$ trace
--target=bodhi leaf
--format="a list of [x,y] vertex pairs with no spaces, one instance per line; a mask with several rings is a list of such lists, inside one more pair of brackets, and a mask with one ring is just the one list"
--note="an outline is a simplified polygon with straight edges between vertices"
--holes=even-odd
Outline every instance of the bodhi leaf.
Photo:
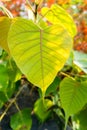
[[37,25],[32,22],[32,21],[20,18],[17,18],[13,24],[12,25],[9,32],[8,41],[10,50],[13,57],[16,62],[16,63],[21,70],[26,76],[30,82],[31,82],[42,89],[43,92],[45,92],[48,86],[51,84],[55,77],[58,71],[62,68],[66,61],[69,56],[71,48],[72,48],[72,39],[68,33],[62,26],[58,25],[49,26],[43,29]]
[[72,37],[74,37],[76,34],[77,33],[76,26],[71,16],[61,7],[55,4],[50,7],[52,8],[44,7],[42,8],[41,12],[44,17],[50,22],[53,24],[62,24],[62,26],[63,26],[68,30]]
[[9,53],[10,53],[9,50],[7,40],[8,32],[11,24],[11,20],[7,17],[0,17],[0,45],[3,49]]
[[60,94],[61,104],[63,108],[65,111],[66,118],[67,120],[69,116],[76,113],[81,110],[83,106],[87,103],[87,81],[79,82],[70,78],[65,78],[60,84]]

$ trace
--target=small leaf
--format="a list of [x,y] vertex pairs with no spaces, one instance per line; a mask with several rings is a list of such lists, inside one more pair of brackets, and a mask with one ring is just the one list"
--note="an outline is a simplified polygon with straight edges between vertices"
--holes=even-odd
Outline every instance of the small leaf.
[[74,61],[73,61],[75,65],[77,65],[80,69],[86,73],[87,73],[87,54],[81,52],[75,51],[74,51],[73,55],[74,53]]
[[42,98],[38,99],[35,103],[34,108],[35,115],[36,114],[42,122],[44,121],[49,117],[50,111],[46,111],[53,105],[53,102],[47,99],[44,99],[44,102]]
[[60,94],[61,104],[63,108],[65,111],[66,116],[67,118],[71,115],[76,113],[81,110],[83,106],[87,103],[87,81],[81,82],[77,82],[77,81],[70,78],[65,78],[60,84]]
[[30,110],[29,109],[25,109],[15,114],[11,117],[11,126],[13,130],[30,130],[32,124],[32,120],[30,114]]
[[3,49],[9,53],[10,53],[8,46],[7,39],[9,29],[11,24],[11,20],[7,17],[0,17],[0,45]]
[[84,109],[75,115],[74,114],[74,119],[73,119],[77,124],[79,121],[79,128],[80,126],[79,130],[87,130],[87,108]]
[[8,40],[10,51],[16,63],[20,69],[26,76],[30,82],[31,82],[35,85],[41,88],[42,92],[45,92],[48,86],[51,84],[55,77],[57,73],[64,65],[69,56],[72,46],[72,39],[68,33],[62,26],[58,25],[49,26],[45,28],[44,29],[33,23],[32,21],[20,18],[16,18],[15,22],[12,25],[9,32]]
[[50,22],[53,24],[63,24],[61,25],[65,27],[63,28],[66,28],[68,30],[72,37],[74,37],[76,34],[77,33],[76,26],[73,19],[72,18],[63,8],[55,4],[50,7],[52,8],[44,7],[42,8],[41,12],[44,17]]

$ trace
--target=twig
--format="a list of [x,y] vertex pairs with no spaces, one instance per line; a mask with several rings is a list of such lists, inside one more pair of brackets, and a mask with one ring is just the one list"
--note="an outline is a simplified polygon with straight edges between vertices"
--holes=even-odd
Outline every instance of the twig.
[[10,18],[13,18],[13,16],[9,10],[2,5],[0,5],[0,7],[5,14]]
[[35,12],[30,3],[28,0],[26,0],[26,2],[28,6],[25,7],[30,8],[28,9],[32,10],[33,14]]
[[75,79],[66,73],[62,72],[59,73],[65,76],[65,77],[72,78],[73,80]]
[[0,122],[2,120],[9,109],[12,105],[14,103],[15,103],[16,100],[18,96],[22,90],[24,86],[22,87],[21,87],[15,96],[11,101],[10,103],[5,110],[0,117]]

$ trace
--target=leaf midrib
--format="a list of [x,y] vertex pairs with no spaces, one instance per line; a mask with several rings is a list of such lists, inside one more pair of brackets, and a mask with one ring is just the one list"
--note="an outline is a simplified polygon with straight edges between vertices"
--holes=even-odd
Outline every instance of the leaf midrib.
[[43,63],[43,56],[42,51],[43,53],[42,48],[42,38],[43,30],[40,29],[40,53],[41,65],[41,72],[42,76],[43,88],[43,90],[45,86],[44,85],[44,75],[43,68],[44,70]]

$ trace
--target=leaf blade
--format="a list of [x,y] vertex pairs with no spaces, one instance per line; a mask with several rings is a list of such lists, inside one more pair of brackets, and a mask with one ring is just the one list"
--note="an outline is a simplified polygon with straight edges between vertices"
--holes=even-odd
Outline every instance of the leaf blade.
[[57,23],[62,24],[62,26],[63,26],[68,30],[72,37],[74,37],[76,34],[77,33],[76,26],[71,16],[62,8],[58,5],[55,4],[50,7],[52,8],[44,7],[42,8],[41,12],[44,17],[50,22],[53,24],[59,24]]
[[11,20],[7,17],[0,17],[0,45],[3,49],[9,53],[10,53],[7,41],[8,32],[11,24]]
[[[14,25],[13,23],[9,32],[8,41],[10,50],[12,55],[18,66],[25,75],[27,76],[28,80],[34,84],[39,87],[45,92],[50,83],[51,84],[55,77],[57,73],[63,66],[65,62],[69,56],[70,51],[72,47],[72,39],[68,33],[62,26],[58,25],[50,26],[44,29],[43,29],[32,22],[32,21],[19,18],[18,17],[14,23]],[[59,36],[62,35],[62,37]],[[64,54],[66,55],[63,55]]]
[[87,100],[87,93],[86,95],[87,91],[87,81],[82,82],[78,82],[70,78],[66,78],[61,82],[60,87],[60,96],[63,109],[64,108],[66,115],[66,117],[70,117],[69,116],[76,113],[81,110],[84,105],[86,104]]

